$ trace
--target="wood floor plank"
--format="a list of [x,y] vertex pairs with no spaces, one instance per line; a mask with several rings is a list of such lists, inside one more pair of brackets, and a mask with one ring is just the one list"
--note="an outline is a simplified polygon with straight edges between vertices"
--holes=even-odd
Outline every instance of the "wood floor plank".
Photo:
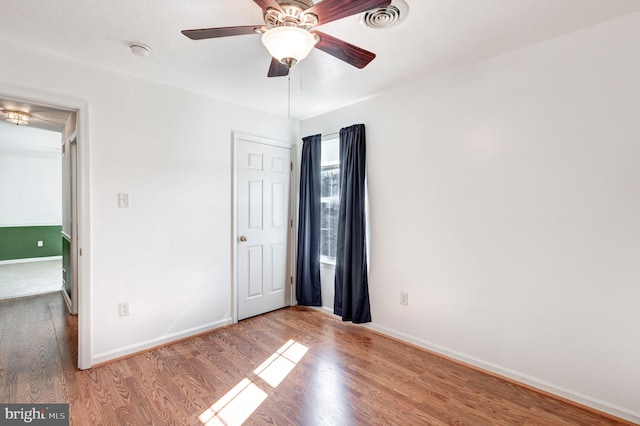
[[[238,324],[85,371],[77,370],[77,317],[68,315],[60,293],[0,302],[0,402],[69,402],[72,425],[202,425],[200,417],[213,422],[220,418],[227,425],[235,424],[230,414],[239,412],[246,425],[440,425],[547,425],[559,426],[582,425],[627,425],[631,424],[550,397],[504,379],[490,375],[308,308],[293,307],[245,320]],[[253,405],[249,411],[235,410],[242,403]]]

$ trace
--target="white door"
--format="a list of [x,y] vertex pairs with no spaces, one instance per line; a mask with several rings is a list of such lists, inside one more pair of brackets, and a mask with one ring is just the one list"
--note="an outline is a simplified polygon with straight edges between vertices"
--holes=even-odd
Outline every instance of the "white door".
[[[78,224],[77,205],[78,201],[77,182],[77,139],[75,113],[71,113],[71,117],[67,121],[63,130],[62,175],[62,232],[63,236],[70,244],[70,251],[63,250],[63,281],[65,282],[65,290],[64,295],[69,307],[70,313],[74,315],[78,315]],[[68,265],[68,271],[64,266]]]
[[77,205],[78,200],[77,187],[77,137],[74,132],[74,136],[69,141],[70,152],[71,182],[71,256],[70,260],[71,268],[71,300],[72,304],[71,313],[77,316],[78,312],[78,228]]
[[235,145],[236,183],[235,187],[236,203],[236,222],[237,272],[236,276],[237,304],[237,316],[239,320],[281,308],[288,305],[290,276],[287,272],[289,247],[289,205],[291,148],[255,138],[236,136]]

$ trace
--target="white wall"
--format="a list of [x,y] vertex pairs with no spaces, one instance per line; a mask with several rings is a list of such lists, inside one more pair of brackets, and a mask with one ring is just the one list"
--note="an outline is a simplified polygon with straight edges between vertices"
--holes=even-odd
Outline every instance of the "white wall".
[[[640,13],[635,14],[410,86],[355,105],[301,122],[301,134],[330,133],[354,123],[365,123],[367,130],[371,237],[370,286],[374,328],[628,418],[640,421],[640,341],[637,330],[640,323],[640,143],[640,49]],[[399,292],[409,292],[409,306],[399,305]]]
[[[56,225],[61,224],[61,161],[60,156],[45,155],[41,156],[37,155],[21,154],[5,155],[0,152],[0,216],[0,226],[23,226]],[[58,143],[60,138],[58,134]]]
[[[145,347],[228,323],[231,315],[231,220],[232,130],[286,141],[291,139],[291,128],[288,120],[76,61],[0,41],[0,49],[3,53],[3,65],[0,69],[0,95],[3,86],[26,91],[59,94],[88,104],[88,121],[79,125],[88,127],[89,140],[80,140],[89,151],[90,205],[91,245],[82,249],[91,260],[91,363],[101,362]],[[130,192],[130,209],[117,209],[118,192]],[[118,304],[129,300],[131,313],[129,317],[118,317]]]

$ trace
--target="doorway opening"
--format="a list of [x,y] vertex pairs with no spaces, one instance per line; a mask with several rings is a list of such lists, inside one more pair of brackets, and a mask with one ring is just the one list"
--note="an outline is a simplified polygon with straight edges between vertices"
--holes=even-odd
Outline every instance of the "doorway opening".
[[24,125],[18,126],[0,119],[0,197],[2,201],[0,208],[0,300],[34,295],[57,291],[62,288],[62,245],[61,241],[62,219],[62,162],[61,147],[62,133],[51,124],[43,128]]
[[[86,106],[63,102],[37,101],[34,96],[16,97],[2,93],[0,99],[0,160],[2,164],[3,182],[0,186],[0,196],[7,201],[0,210],[0,232],[12,237],[1,239],[0,256],[0,266],[10,266],[22,274],[8,274],[6,269],[1,271],[0,284],[3,280],[11,283],[31,276],[32,281],[22,293],[18,292],[14,297],[20,297],[58,291],[65,300],[69,314],[78,315],[78,348],[78,368],[89,368],[88,333],[82,334],[80,324],[87,316],[80,300],[81,281],[79,237],[81,228],[79,224],[79,196],[78,115],[86,115]],[[27,119],[15,124],[5,123],[13,111],[21,114]]]

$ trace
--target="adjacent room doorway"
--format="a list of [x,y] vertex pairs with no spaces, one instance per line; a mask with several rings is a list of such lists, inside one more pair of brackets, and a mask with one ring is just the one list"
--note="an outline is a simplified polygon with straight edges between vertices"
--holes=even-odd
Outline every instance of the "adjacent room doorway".
[[61,289],[70,312],[78,315],[78,336],[77,340],[78,368],[83,369],[91,368],[90,316],[90,288],[88,284],[89,268],[88,256],[83,256],[81,241],[88,247],[89,218],[88,213],[88,151],[86,145],[80,146],[88,141],[87,127],[78,124],[88,122],[88,106],[85,102],[60,95],[29,90],[21,87],[1,86],[0,91],[1,108],[5,110],[15,110],[26,114],[30,122],[19,125],[61,131],[62,168],[62,231],[58,231],[58,238],[62,240],[63,249],[63,269],[58,277],[65,284]]

